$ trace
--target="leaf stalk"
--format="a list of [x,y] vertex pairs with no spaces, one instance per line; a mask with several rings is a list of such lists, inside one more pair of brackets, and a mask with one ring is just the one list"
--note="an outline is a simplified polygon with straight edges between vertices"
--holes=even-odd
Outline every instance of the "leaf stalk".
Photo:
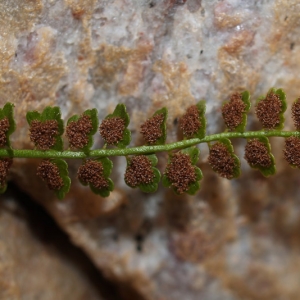
[[23,158],[45,158],[43,159],[51,158],[74,159],[79,159],[97,157],[121,156],[149,154],[182,149],[202,143],[208,143],[213,141],[217,141],[223,138],[233,139],[234,138],[244,138],[275,137],[281,137],[288,138],[286,137],[296,136],[300,137],[300,132],[298,131],[265,130],[259,131],[250,131],[241,133],[239,132],[227,132],[209,135],[202,139],[194,138],[163,145],[143,146],[127,148],[109,149],[103,149],[91,150],[88,154],[81,151],[56,151],[50,150],[46,151],[22,149],[23,150],[13,149],[0,149],[0,157]]

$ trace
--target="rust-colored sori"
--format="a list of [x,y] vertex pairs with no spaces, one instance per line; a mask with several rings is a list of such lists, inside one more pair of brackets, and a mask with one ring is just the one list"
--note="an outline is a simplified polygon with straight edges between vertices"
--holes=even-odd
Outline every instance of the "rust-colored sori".
[[6,134],[9,129],[9,121],[7,117],[6,117],[1,120],[0,121],[0,147],[2,147],[6,145],[7,143],[7,139]]
[[42,113],[35,111],[28,112],[26,117],[30,126],[29,131],[30,140],[35,144],[35,149],[13,149],[10,136],[15,129],[15,122],[13,118],[13,103],[7,103],[0,111],[0,151],[1,155],[0,164],[0,191],[4,191],[6,187],[6,179],[13,157],[24,158],[44,158],[37,169],[37,175],[45,181],[50,189],[54,190],[58,198],[62,199],[69,190],[70,180],[65,159],[83,159],[84,163],[78,168],[78,178],[85,185],[89,184],[92,191],[104,197],[108,196],[115,186],[110,177],[113,166],[110,156],[125,156],[127,160],[127,166],[124,176],[127,185],[134,188],[138,187],[144,192],[152,192],[156,190],[161,176],[160,172],[163,167],[159,163],[157,168],[157,152],[168,152],[168,163],[165,169],[162,181],[166,187],[171,186],[176,193],[181,194],[186,192],[192,195],[196,193],[200,186],[198,182],[202,177],[202,173],[197,164],[199,149],[194,148],[201,143],[207,143],[209,147],[209,155],[207,161],[211,168],[221,176],[228,179],[236,178],[240,173],[240,162],[233,150],[231,139],[236,138],[247,138],[244,157],[250,166],[259,170],[263,175],[268,176],[274,174],[276,170],[273,157],[268,139],[273,136],[285,138],[284,158],[292,166],[300,169],[300,97],[293,103],[291,111],[296,131],[283,131],[284,113],[286,109],[286,96],[282,89],[271,88],[265,97],[259,98],[255,108],[256,115],[264,130],[252,131],[245,131],[248,111],[250,107],[250,95],[247,91],[232,94],[229,101],[221,107],[221,112],[227,128],[225,132],[205,136],[206,123],[205,114],[205,103],[202,101],[190,106],[179,120],[179,127],[183,133],[185,140],[166,143],[166,133],[170,128],[171,122],[167,122],[168,111],[165,107],[158,110],[140,126],[140,132],[145,141],[145,145],[136,147],[127,146],[137,141],[131,141],[131,133],[127,127],[130,120],[124,104],[118,104],[113,113],[108,115],[99,126],[99,132],[105,142],[102,149],[92,149],[93,136],[96,132],[98,122],[96,109],[86,111],[80,116],[72,116],[66,128],[65,134],[69,141],[69,150],[63,150],[62,136],[63,132],[63,122],[59,107],[46,107]]
[[269,152],[265,144],[260,141],[257,139],[251,139],[247,144],[245,148],[245,156],[244,156],[249,165],[254,166],[259,166],[267,168],[271,166],[272,162]]
[[280,123],[280,114],[282,107],[282,103],[280,100],[279,96],[276,94],[272,92],[268,94],[266,98],[258,103],[255,108],[256,114],[259,120],[262,124],[264,128],[269,129],[273,129],[277,127]]
[[39,165],[37,169],[37,176],[41,178],[42,180],[46,182],[47,185],[50,190],[58,190],[62,188],[63,186],[63,181],[60,175],[59,169],[56,164],[52,163],[51,161],[46,159],[42,161]]
[[78,177],[83,183],[88,184],[88,183],[94,186],[95,188],[100,189],[104,189],[108,187],[108,182],[105,178],[103,174],[104,169],[102,163],[95,160],[89,159],[84,163],[84,164],[79,167],[77,175]]
[[222,115],[225,123],[228,128],[232,131],[242,123],[243,119],[243,114],[246,110],[246,105],[242,100],[242,95],[239,93],[234,93],[232,96],[231,94],[230,101],[222,106]]
[[162,124],[164,120],[164,115],[162,114],[158,114],[147,120],[146,121],[145,123],[141,125],[141,133],[143,137],[147,144],[152,145],[156,143],[158,139],[162,137],[163,133],[161,127]]
[[220,176],[228,179],[232,179],[234,175],[234,170],[236,166],[234,159],[227,148],[224,144],[220,142],[216,142],[215,144],[210,147],[210,153],[208,158],[208,162],[214,171],[218,173]]
[[122,118],[118,117],[114,117],[103,120],[99,128],[100,133],[101,135],[108,145],[115,145],[120,141],[122,140],[123,134],[125,127],[125,122]]
[[129,164],[126,170],[124,178],[126,183],[133,188],[139,186],[137,185],[145,184],[153,183],[154,173],[152,169],[151,161],[144,155],[133,156],[129,161]]
[[84,147],[88,144],[89,138],[88,134],[90,133],[93,128],[92,123],[90,116],[86,115],[82,115],[77,121],[74,121],[70,122],[66,128],[66,135],[69,141],[70,147],[73,149],[80,149]]
[[196,176],[195,167],[192,165],[191,160],[188,154],[186,154],[179,152],[180,153],[175,153],[171,158],[171,162],[167,165],[166,169],[165,174],[168,178],[173,186],[179,194],[181,194],[187,191],[190,185],[196,181]]
[[186,112],[182,117],[179,122],[180,129],[181,129],[185,136],[190,137],[191,137],[200,129],[201,125],[202,125],[200,120],[198,107],[195,105],[193,105],[189,107]]
[[9,170],[12,165],[13,161],[11,158],[4,158],[0,159],[0,188],[2,188],[6,183],[7,177]]
[[57,134],[58,136],[58,122],[55,120],[49,120],[42,122],[38,120],[34,120],[31,122],[30,131],[30,140],[35,144],[38,149],[43,150],[48,150],[55,145]]

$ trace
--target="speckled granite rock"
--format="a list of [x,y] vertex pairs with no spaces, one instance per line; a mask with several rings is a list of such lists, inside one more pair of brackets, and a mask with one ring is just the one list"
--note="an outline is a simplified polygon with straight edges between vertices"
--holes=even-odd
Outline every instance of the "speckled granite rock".
[[[27,136],[28,128],[24,117],[27,110],[42,109],[47,105],[59,105],[65,118],[91,107],[98,108],[100,120],[120,102],[125,103],[131,116],[131,128],[134,132],[132,145],[142,143],[137,130],[143,120],[159,107],[167,106],[169,110],[168,138],[170,142],[176,140],[176,121],[187,106],[202,98],[207,99],[208,133],[218,132],[224,128],[220,116],[221,103],[233,92],[249,89],[253,101],[272,86],[281,87],[286,91],[289,104],[299,95],[299,68],[300,4],[298,0],[250,1],[238,0],[143,0],[139,1],[117,0],[57,0],[39,1],[19,0],[13,1],[5,0],[0,2],[0,102],[11,101],[15,103],[18,131],[13,135],[15,147],[31,147]],[[71,191],[64,202],[57,202],[35,177],[36,162],[21,160],[15,162],[12,179],[44,205],[77,245],[84,249],[97,266],[109,278],[136,293],[131,299],[155,299],[297,299],[300,292],[297,278],[300,274],[299,247],[300,237],[298,231],[300,222],[299,199],[299,172],[290,169],[282,160],[282,139],[273,139],[272,144],[277,163],[277,175],[267,180],[253,172],[242,159],[242,177],[231,182],[218,178],[206,164],[207,148],[203,145],[200,165],[204,174],[201,191],[194,197],[178,197],[162,188],[154,195],[145,195],[137,191],[130,191],[123,183],[124,160],[116,157],[113,176],[117,189],[108,199],[102,199],[91,194],[76,182],[76,168],[80,162],[70,162],[70,170],[74,180]],[[234,143],[238,156],[243,157],[243,140]],[[256,129],[260,126],[250,113],[248,129]],[[165,154],[160,154],[160,166],[162,170],[166,160]],[[95,148],[101,145],[101,139],[96,137]],[[292,125],[287,117],[286,128]]]

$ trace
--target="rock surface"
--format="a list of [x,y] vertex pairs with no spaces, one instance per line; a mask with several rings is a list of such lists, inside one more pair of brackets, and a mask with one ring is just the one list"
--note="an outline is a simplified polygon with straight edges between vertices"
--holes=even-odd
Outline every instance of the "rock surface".
[[[208,134],[224,130],[220,109],[222,103],[231,93],[248,89],[252,95],[252,103],[272,86],[281,87],[286,91],[289,104],[299,96],[300,43],[299,0],[258,1],[230,0],[143,0],[139,1],[117,0],[55,0],[41,1],[19,0],[13,1],[5,0],[0,2],[0,104],[10,101],[16,104],[17,131],[13,136],[13,145],[17,148],[31,148],[25,116],[27,110],[41,110],[48,105],[60,105],[65,119],[88,108],[97,107],[101,120],[120,102],[125,103],[131,116],[130,128],[133,132],[133,145],[141,145],[141,138],[137,131],[144,119],[164,105],[169,109],[168,143],[177,139],[176,123],[186,108],[201,98],[207,101]],[[277,175],[268,180],[248,167],[242,158],[242,178],[231,182],[218,178],[207,165],[207,148],[201,146],[201,160],[199,164],[204,174],[201,191],[194,197],[187,196],[179,197],[161,187],[156,194],[146,195],[126,187],[123,181],[124,158],[115,158],[113,176],[116,189],[107,200],[93,195],[76,181],[76,170],[80,162],[69,162],[73,181],[71,190],[64,202],[58,202],[35,177],[36,161],[16,160],[11,179],[44,205],[76,245],[80,246],[107,277],[119,284],[128,299],[234,299],[298,299],[300,290],[297,279],[300,275],[299,244],[300,213],[299,208],[299,172],[290,169],[282,159],[283,140],[275,138],[271,140],[277,164]],[[252,130],[261,128],[251,110],[247,129]],[[243,158],[244,141],[234,143],[237,155]],[[159,169],[163,170],[167,156],[161,153]],[[288,112],[285,129],[292,128]],[[94,147],[100,147],[103,143],[97,136]]]
[[18,192],[13,192],[11,188],[6,195],[1,196],[0,203],[0,300],[24,300],[41,299],[45,300],[66,299],[72,295],[72,299],[78,300],[85,299],[97,300],[110,299],[117,299],[112,297],[103,298],[109,292],[109,287],[105,287],[104,283],[96,269],[90,262],[85,255],[70,243],[67,236],[63,234],[51,219],[38,205],[34,204],[25,196]]

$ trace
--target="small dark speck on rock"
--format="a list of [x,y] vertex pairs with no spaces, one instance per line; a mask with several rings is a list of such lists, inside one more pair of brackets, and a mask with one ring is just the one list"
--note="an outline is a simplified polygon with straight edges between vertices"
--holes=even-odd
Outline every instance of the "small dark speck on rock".
[[135,237],[136,242],[137,242],[136,246],[136,250],[139,252],[142,252],[142,244],[144,240],[144,236],[141,234],[137,234]]
[[203,50],[201,50],[200,53],[200,55],[203,54]]
[[295,43],[293,41],[290,45],[290,50],[293,50],[295,45]]

